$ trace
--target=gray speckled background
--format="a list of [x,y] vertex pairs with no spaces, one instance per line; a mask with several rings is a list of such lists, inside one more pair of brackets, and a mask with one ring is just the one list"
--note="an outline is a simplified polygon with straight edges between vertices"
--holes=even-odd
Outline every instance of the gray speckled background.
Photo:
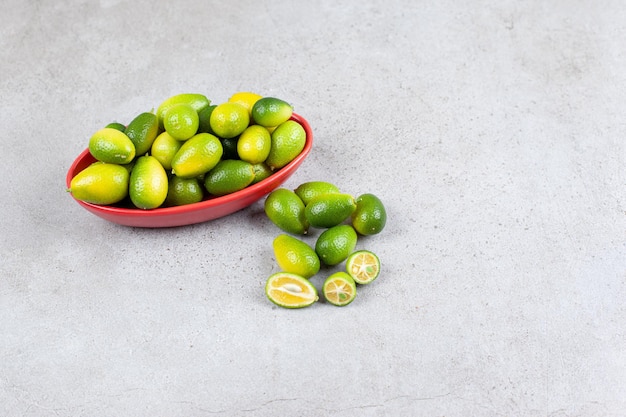
[[[4,186],[0,223],[0,415],[7,416],[413,416],[626,416],[626,106],[626,10],[620,1],[412,1],[310,2],[196,1],[159,2],[110,0],[49,2],[8,0],[0,17],[0,116]],[[386,203],[389,219],[383,234],[360,240],[358,246],[377,251],[385,269],[346,309],[322,303],[295,312],[274,307],[264,296],[264,281],[277,270],[270,243],[280,231],[265,218],[261,201],[233,215],[204,224],[161,230],[127,228],[109,223],[84,211],[65,191],[65,172],[96,129],[113,120],[126,122],[177,92],[203,92],[217,104],[241,89],[284,98],[313,125],[314,151],[284,186],[292,188],[308,180],[331,180],[350,193],[374,192]]]

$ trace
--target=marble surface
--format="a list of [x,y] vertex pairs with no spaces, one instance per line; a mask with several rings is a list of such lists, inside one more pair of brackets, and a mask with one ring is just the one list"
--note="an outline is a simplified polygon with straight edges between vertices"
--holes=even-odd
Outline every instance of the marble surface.
[[[57,2],[7,0],[0,15],[0,87],[4,191],[0,206],[0,415],[7,416],[482,416],[626,416],[626,89],[626,10],[621,1],[419,1],[395,0],[272,2],[73,0]],[[384,232],[357,243],[380,254],[384,272],[345,309],[321,303],[296,312],[275,307],[264,297],[265,278],[278,270],[270,244],[279,231],[263,214],[262,201],[229,217],[198,225],[168,229],[136,229],[111,224],[83,210],[65,191],[65,173],[96,129],[114,120],[126,122],[177,92],[202,92],[218,104],[235,92],[248,90],[288,100],[311,123],[315,140],[312,153],[285,186],[291,189],[308,180],[330,180],[349,193],[374,192],[386,203],[389,219]]]

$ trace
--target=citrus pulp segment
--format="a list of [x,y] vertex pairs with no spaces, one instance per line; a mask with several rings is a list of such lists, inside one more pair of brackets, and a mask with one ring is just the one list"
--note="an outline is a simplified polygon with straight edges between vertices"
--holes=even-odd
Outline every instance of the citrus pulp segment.
[[316,288],[305,278],[296,274],[285,272],[278,272],[270,276],[266,282],[265,289],[266,295],[270,301],[279,306],[287,308],[301,308],[309,306],[319,299]]
[[373,252],[366,250],[360,250],[351,254],[346,261],[346,271],[354,280],[357,284],[369,284],[377,278],[380,272],[380,260]]
[[344,272],[340,271],[329,276],[323,283],[322,292],[327,302],[337,306],[344,306],[349,304],[356,298],[357,292],[355,282],[351,276]]

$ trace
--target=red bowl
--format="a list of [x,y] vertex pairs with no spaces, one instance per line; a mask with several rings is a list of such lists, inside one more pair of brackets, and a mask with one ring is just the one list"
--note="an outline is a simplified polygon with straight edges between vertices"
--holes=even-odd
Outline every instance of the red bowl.
[[[267,178],[242,190],[224,196],[211,198],[197,203],[180,206],[159,208],[148,210],[133,208],[92,204],[74,199],[78,204],[93,214],[111,222],[126,226],[151,228],[172,227],[194,224],[204,222],[225,216],[247,207],[262,198],[285,182],[298,168],[310,152],[312,148],[313,135],[309,124],[304,118],[294,113],[292,119],[299,123],[304,129],[306,134],[306,140],[304,149],[294,160]],[[96,161],[86,148],[77,158],[70,167],[66,177],[66,184],[69,189],[72,178],[92,163]]]

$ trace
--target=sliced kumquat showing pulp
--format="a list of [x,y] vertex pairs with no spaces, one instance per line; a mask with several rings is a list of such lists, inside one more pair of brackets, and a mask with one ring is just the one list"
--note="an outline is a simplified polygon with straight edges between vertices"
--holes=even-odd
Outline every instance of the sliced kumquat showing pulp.
[[336,272],[328,277],[323,284],[323,293],[326,300],[330,303],[337,306],[344,306],[351,303],[356,297],[356,287],[355,282],[351,276],[344,272]]
[[357,284],[366,284],[370,283],[376,279],[380,272],[380,260],[373,252],[366,250],[360,250],[351,254],[346,261],[346,271],[354,280]]
[[286,308],[301,308],[309,306],[319,299],[316,288],[305,278],[296,274],[284,272],[280,272],[271,275],[268,279],[265,286],[265,291],[268,299],[277,305]]

